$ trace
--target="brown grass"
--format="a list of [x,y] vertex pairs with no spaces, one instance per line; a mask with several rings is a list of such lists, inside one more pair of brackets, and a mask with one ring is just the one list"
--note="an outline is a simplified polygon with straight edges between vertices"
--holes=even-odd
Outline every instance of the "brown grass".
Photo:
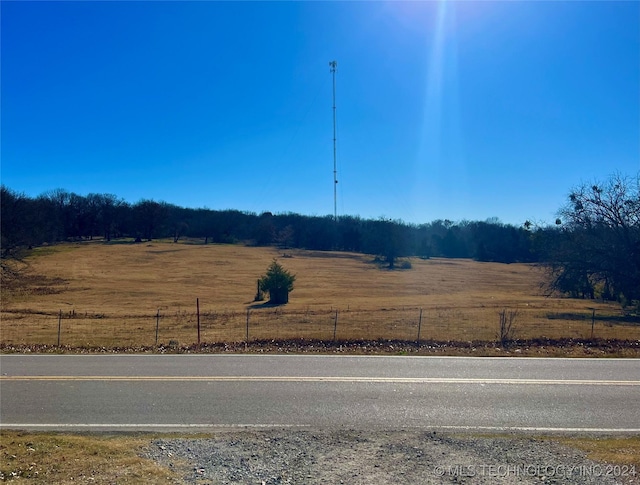
[[[625,321],[618,305],[592,301],[545,297],[539,290],[543,275],[534,265],[482,263],[469,260],[411,259],[412,270],[381,270],[368,255],[349,253],[286,250],[287,257],[273,248],[256,248],[239,245],[195,245],[157,241],[139,244],[84,242],[34,250],[20,270],[20,281],[3,281],[0,332],[1,344],[56,344],[59,318],[61,312],[61,344],[101,346],[155,345],[156,313],[160,310],[159,343],[167,343],[173,339],[185,344],[196,342],[196,297],[200,300],[201,338],[203,342],[241,341],[246,338],[247,310],[250,310],[250,339],[332,339],[337,311],[337,339],[383,339],[416,340],[421,309],[421,339],[469,341],[473,340],[496,341],[500,311],[507,309],[519,312],[514,326],[516,338],[590,338],[592,309],[596,309],[595,338],[640,340],[640,324]],[[274,257],[297,277],[288,306],[270,307],[252,302],[257,281]]]
[[[635,479],[633,483],[640,483],[640,437],[635,436],[631,437],[618,437],[570,438],[555,438],[553,439],[565,445],[585,451],[590,459],[602,463],[615,464],[628,467],[635,472]],[[626,473],[626,477],[634,476]]]
[[148,459],[140,458],[139,453],[150,444],[151,438],[138,436],[90,436],[50,433],[29,433],[18,431],[0,430],[0,481],[22,480],[26,479],[35,484],[70,484],[79,482],[100,484],[123,483],[181,483],[178,476],[174,471],[160,466]]

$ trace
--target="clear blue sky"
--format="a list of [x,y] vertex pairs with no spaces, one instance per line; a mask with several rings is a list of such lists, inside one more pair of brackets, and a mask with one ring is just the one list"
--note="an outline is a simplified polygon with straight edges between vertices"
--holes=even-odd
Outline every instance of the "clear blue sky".
[[60,187],[79,194],[112,193],[132,203],[146,197],[183,206],[325,215],[333,213],[332,82],[328,61],[337,60],[338,180],[338,213],[373,218],[382,216],[417,223],[438,219],[483,220],[494,216],[514,225],[528,220],[551,222],[571,187],[619,172],[633,176],[640,168],[640,1],[456,2],[450,0],[427,2],[17,2],[1,1],[1,180],[11,189],[33,196]]

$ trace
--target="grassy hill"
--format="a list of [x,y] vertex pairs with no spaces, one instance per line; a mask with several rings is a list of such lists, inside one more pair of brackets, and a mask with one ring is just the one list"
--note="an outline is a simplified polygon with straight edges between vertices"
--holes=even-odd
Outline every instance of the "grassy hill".
[[[499,316],[500,310],[516,311],[515,338],[559,337],[590,338],[593,308],[596,312],[595,338],[640,339],[640,326],[622,322],[619,306],[600,302],[545,297],[539,287],[544,278],[539,268],[524,264],[483,263],[457,259],[411,259],[411,269],[390,271],[375,264],[374,257],[355,253],[282,250],[272,248],[159,241],[138,244],[122,241],[107,244],[97,241],[34,249],[20,269],[21,278],[2,282],[1,342],[7,344],[26,343],[57,344],[58,323],[61,323],[61,343],[93,346],[154,345],[158,326],[158,342],[193,343],[197,339],[196,297],[199,301],[202,342],[244,341],[249,317],[249,339],[315,338],[332,339],[334,330],[338,339],[389,339],[416,340],[419,326],[421,339],[448,340],[496,340]],[[253,301],[257,281],[274,257],[297,278],[287,306],[271,307]]]

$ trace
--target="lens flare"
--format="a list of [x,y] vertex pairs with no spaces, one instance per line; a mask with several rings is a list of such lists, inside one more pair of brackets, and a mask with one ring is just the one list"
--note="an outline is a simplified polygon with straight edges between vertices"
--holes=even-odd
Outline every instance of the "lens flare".
[[420,213],[427,211],[429,206],[444,204],[454,196],[460,203],[460,198],[464,197],[466,182],[466,168],[464,162],[464,150],[461,132],[459,99],[457,46],[455,36],[455,4],[445,1],[439,1],[437,7],[432,36],[429,40],[426,80],[423,100],[423,110],[419,149],[415,162],[416,174],[414,192],[415,210]]

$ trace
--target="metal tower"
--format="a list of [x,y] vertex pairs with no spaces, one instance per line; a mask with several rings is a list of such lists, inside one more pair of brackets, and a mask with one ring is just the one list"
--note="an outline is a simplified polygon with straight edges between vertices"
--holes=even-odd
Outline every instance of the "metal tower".
[[336,86],[335,75],[337,67],[337,63],[335,60],[329,62],[330,68],[330,72],[332,73],[333,83],[333,160],[334,192],[334,220],[337,221],[337,182],[338,184],[337,175],[337,166],[336,137]]

